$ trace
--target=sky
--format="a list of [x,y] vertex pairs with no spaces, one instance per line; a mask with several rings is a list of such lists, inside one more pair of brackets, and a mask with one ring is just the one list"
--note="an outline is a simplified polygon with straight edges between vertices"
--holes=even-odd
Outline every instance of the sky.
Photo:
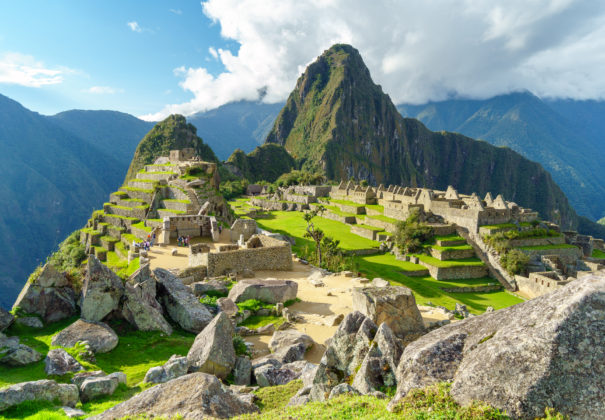
[[547,98],[605,99],[605,1],[597,0],[359,0],[207,0],[202,2],[181,0],[52,0],[0,0],[0,93],[43,115],[71,109],[111,109],[130,113],[148,120],[159,120],[173,112],[188,115],[239,100],[261,100],[272,103],[284,101],[307,65],[334,43],[349,43],[359,50],[374,79],[396,103],[420,103],[459,97],[480,99],[524,89]]

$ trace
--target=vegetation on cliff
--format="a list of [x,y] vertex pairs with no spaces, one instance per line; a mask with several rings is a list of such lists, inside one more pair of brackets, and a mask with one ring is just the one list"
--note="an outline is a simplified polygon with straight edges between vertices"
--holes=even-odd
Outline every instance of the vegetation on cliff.
[[574,227],[578,225],[577,217],[564,194],[542,167],[507,148],[501,148],[454,133],[432,132],[417,120],[402,117],[386,94],[373,81],[358,51],[351,46],[338,44],[325,51],[305,72],[299,79],[267,138],[267,142],[282,145],[301,163],[303,169],[324,172],[329,179],[335,180],[355,178],[375,184],[392,184],[444,189],[451,184],[464,193],[476,192],[481,195],[491,192],[503,194],[507,199],[539,211],[543,217],[561,223],[565,227]]
[[251,182],[262,181],[274,182],[283,174],[289,172],[296,167],[296,163],[292,156],[288,153],[284,147],[273,144],[265,144],[256,148],[248,154],[240,149],[236,149],[226,162],[236,173]]
[[126,176],[126,181],[136,177],[136,173],[146,165],[152,163],[158,156],[168,156],[170,151],[187,148],[193,148],[204,161],[217,162],[218,160],[211,148],[198,136],[196,128],[192,124],[188,124],[184,116],[175,114],[156,124],[142,140],[137,147]]

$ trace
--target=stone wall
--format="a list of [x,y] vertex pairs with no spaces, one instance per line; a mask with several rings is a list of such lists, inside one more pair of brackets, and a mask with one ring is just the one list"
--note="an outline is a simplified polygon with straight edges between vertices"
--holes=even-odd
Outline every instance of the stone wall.
[[[163,173],[143,172],[139,172],[141,173],[137,173],[136,178],[139,179],[149,179],[157,181],[173,179],[173,178],[177,177],[177,173]],[[167,169],[165,169],[161,172],[172,172]]]
[[568,283],[565,281],[558,281],[554,272],[536,272],[534,273],[530,273],[529,278],[517,275],[515,277],[519,290],[530,298],[538,297],[561,287]]
[[572,248],[546,249],[530,249],[532,250],[520,249],[520,250],[531,258],[537,258],[537,257],[554,255],[560,258],[561,261],[565,264],[575,264],[575,261],[582,258],[582,251],[577,246]]
[[445,249],[443,250],[435,248],[430,249],[431,256],[440,260],[453,260],[467,258],[471,258],[475,256],[475,253],[473,249]]
[[178,236],[205,237],[212,237],[211,224],[210,216],[200,215],[185,215],[183,216],[173,216],[165,218],[164,227],[164,231],[169,232],[169,238],[177,238]]
[[376,240],[377,238],[377,233],[379,232],[372,230],[363,228],[363,227],[356,225],[351,225],[351,230],[350,228],[351,233],[355,234],[362,237],[372,240]]
[[207,261],[207,257],[203,255],[210,252],[209,246],[205,244],[195,244],[189,246],[189,267],[195,267],[202,266]]
[[360,205],[360,206],[344,204],[340,203],[332,203],[336,206],[343,212],[347,213],[358,214],[365,214],[365,207]]
[[539,246],[550,245],[559,245],[565,243],[565,239],[563,235],[559,236],[548,237],[538,238],[530,238],[514,239],[509,241],[511,247]]
[[267,237],[263,235],[256,235],[251,238],[249,242],[257,238],[262,242],[262,247],[250,248],[244,248],[232,251],[213,253],[202,253],[201,264],[206,266],[209,277],[217,276],[232,272],[240,272],[245,269],[255,270],[274,270],[287,271],[292,269],[292,261],[291,248],[290,244],[276,239]]
[[356,223],[357,220],[355,216],[343,216],[332,212],[328,210],[324,212],[321,216],[321,217],[332,220],[338,221],[342,223],[348,224],[352,224]]
[[257,225],[255,220],[249,219],[237,219],[233,224],[230,229],[231,239],[234,242],[239,241],[241,235],[243,235],[244,241],[247,241],[250,237],[256,233],[257,229]]
[[307,186],[297,185],[292,187],[291,187],[296,194],[301,194],[310,195],[316,197],[328,197],[332,187],[330,186]]
[[431,276],[432,277],[437,280],[444,280],[467,279],[486,277],[488,274],[488,270],[486,266],[466,266],[444,267],[436,267],[419,260],[419,263],[428,269]]
[[378,219],[370,218],[371,217],[366,217],[363,222],[364,223],[369,226],[371,226],[381,228],[388,232],[393,233],[395,233],[397,228],[395,224]]
[[502,285],[498,284],[493,285],[473,287],[461,287],[449,288],[445,287],[439,288],[443,291],[449,293],[484,293],[498,291],[502,290]]

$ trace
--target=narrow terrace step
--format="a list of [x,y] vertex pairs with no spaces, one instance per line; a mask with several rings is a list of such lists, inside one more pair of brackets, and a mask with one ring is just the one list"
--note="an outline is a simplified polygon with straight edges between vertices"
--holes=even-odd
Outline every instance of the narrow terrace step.
[[139,180],[151,180],[156,181],[165,180],[167,181],[176,178],[178,175],[178,173],[170,171],[158,171],[156,172],[141,172],[137,173],[136,178]]

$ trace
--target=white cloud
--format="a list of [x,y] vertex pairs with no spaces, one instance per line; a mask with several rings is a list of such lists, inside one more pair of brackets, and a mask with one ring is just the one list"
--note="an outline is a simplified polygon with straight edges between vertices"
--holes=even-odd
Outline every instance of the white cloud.
[[294,87],[297,78],[321,52],[336,42],[350,43],[360,51],[376,83],[380,84],[396,103],[404,102],[421,103],[430,100],[441,100],[453,95],[481,98],[517,90],[528,89],[541,96],[584,98],[605,98],[605,9],[605,3],[586,0],[461,0],[446,2],[438,0],[377,1],[353,0],[210,0],[202,3],[204,13],[220,26],[223,38],[240,43],[235,53],[220,48],[213,51],[226,69],[215,77],[202,67],[182,69],[174,73],[182,78],[180,86],[194,95],[188,103],[168,105],[160,112],[143,117],[156,120],[176,111],[187,115],[219,106],[230,101],[257,98],[259,89],[267,88],[266,102],[283,101]]
[[12,52],[8,52],[0,56],[0,83],[20,85],[30,87],[39,87],[48,85],[61,84],[64,80],[63,76],[67,73],[71,73],[70,69],[63,67],[52,69],[47,67],[43,62],[37,61],[33,56]]
[[119,89],[107,86],[93,86],[89,88],[84,90],[83,91],[83,92],[93,94],[110,94],[123,93],[124,91],[123,89]]
[[212,56],[214,59],[218,59],[218,54],[217,50],[213,47],[209,47],[209,52]]
[[136,21],[131,21],[133,22],[129,22],[128,21],[127,26],[134,32],[142,33],[142,29]]
[[181,15],[182,14],[182,10],[178,9],[169,9],[170,12],[177,15]]

